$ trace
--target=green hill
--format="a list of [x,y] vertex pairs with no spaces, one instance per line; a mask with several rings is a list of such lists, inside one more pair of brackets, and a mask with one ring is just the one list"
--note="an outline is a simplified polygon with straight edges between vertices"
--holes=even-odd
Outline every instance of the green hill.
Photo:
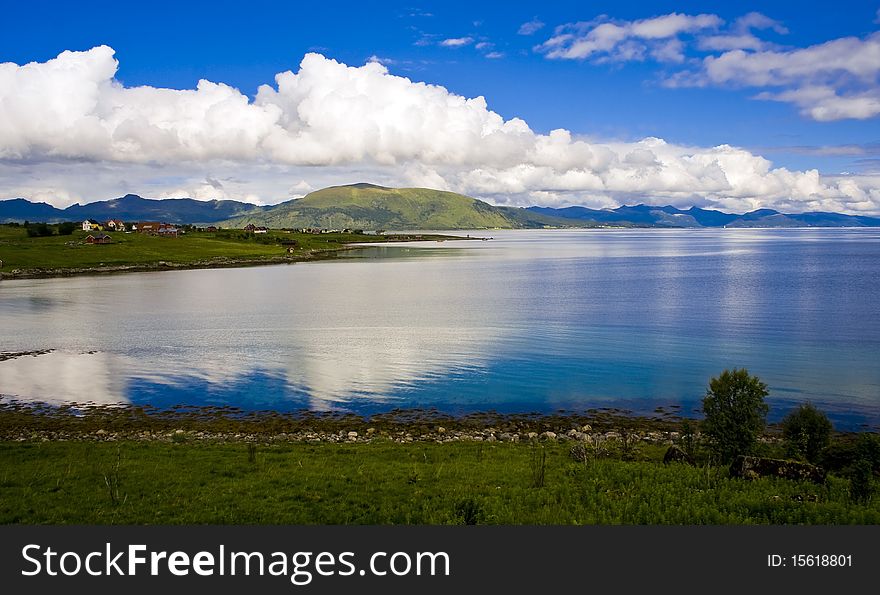
[[221,223],[225,227],[243,227],[249,223],[276,228],[298,228],[315,227],[331,229],[447,229],[511,228],[578,225],[571,221],[517,209],[496,207],[479,200],[455,193],[423,188],[390,188],[363,183],[331,187],[313,192],[300,199],[289,201],[267,209],[241,215]]

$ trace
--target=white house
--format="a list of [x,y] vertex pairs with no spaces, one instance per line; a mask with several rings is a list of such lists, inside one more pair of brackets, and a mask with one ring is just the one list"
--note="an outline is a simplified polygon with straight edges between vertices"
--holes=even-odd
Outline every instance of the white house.
[[124,222],[120,220],[116,219],[111,219],[106,222],[105,226],[107,229],[111,229],[117,231],[126,231],[126,227]]

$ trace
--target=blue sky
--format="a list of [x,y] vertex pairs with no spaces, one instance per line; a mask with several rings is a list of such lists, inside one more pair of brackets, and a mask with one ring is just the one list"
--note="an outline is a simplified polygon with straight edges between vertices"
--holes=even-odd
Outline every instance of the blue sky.
[[[123,88],[195,89],[200,79],[228,85],[256,103],[259,85],[273,85],[276,73],[299,70],[302,59],[310,51],[356,69],[371,60],[380,61],[390,74],[446,88],[451,96],[484,97],[488,108],[506,121],[519,117],[539,137],[561,127],[577,138],[609,146],[624,159],[645,137],[656,137],[675,147],[706,148],[729,144],[788,172],[818,171],[834,189],[801,188],[787,193],[768,182],[725,192],[716,185],[621,184],[601,174],[602,182],[560,180],[558,176],[511,180],[510,171],[523,163],[460,163],[457,158],[439,158],[428,149],[414,148],[392,157],[369,148],[344,158],[267,156],[262,148],[250,156],[188,154],[163,168],[162,157],[120,158],[118,148],[82,153],[24,140],[3,152],[3,140],[27,137],[21,130],[0,128],[0,173],[8,179],[0,194],[23,193],[59,204],[108,198],[125,189],[145,194],[188,194],[207,199],[213,187],[221,197],[273,203],[332,181],[351,182],[358,174],[397,184],[423,180],[505,204],[585,204],[603,206],[636,201],[711,205],[730,209],[772,205],[807,211],[823,207],[866,212],[880,211],[880,116],[877,65],[850,69],[829,65],[835,60],[847,60],[846,50],[822,45],[850,38],[862,54],[853,53],[852,62],[872,60],[880,2],[836,2],[833,10],[789,2],[736,3],[678,2],[503,2],[302,3],[248,2],[175,3],[161,1],[146,3],[93,2],[16,4],[5,7],[7,26],[0,41],[0,63],[49,63],[65,50],[83,52],[104,44],[112,48],[119,67],[110,75]],[[709,73],[706,60],[737,52],[746,53],[744,61],[721,73]],[[685,18],[674,34],[656,28],[667,14]],[[830,66],[821,77],[803,71],[801,58]],[[774,70],[755,74],[763,58],[788,61]],[[586,174],[602,168],[592,161],[565,167]],[[246,183],[257,169],[276,182]],[[841,179],[858,185],[858,196],[839,187]],[[815,59],[796,55],[799,50],[819,46]],[[45,163],[60,161],[44,186]],[[737,175],[718,163],[733,187]],[[740,19],[755,11],[763,16],[745,22]],[[667,159],[689,157],[684,149]],[[664,166],[665,157],[650,147]],[[87,187],[105,195],[87,195]]]

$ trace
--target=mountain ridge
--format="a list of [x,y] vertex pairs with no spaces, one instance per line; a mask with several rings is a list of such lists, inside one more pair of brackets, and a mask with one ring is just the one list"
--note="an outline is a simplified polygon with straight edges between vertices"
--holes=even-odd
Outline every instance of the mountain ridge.
[[84,204],[75,204],[61,210],[44,202],[34,203],[22,198],[0,200],[0,223],[21,222],[25,220],[53,223],[64,221],[79,221],[87,219],[160,220],[176,223],[212,223],[244,213],[265,208],[260,206],[233,200],[218,200],[202,201],[190,198],[149,199],[133,194],[127,194],[122,197]]
[[32,202],[23,198],[0,200],[0,222],[44,221],[50,223],[88,219],[159,220],[175,223],[219,224],[230,227],[243,227],[249,223],[278,227],[303,227],[385,229],[460,229],[623,226],[674,228],[761,227],[880,227],[880,218],[829,212],[784,213],[766,208],[738,214],[696,207],[681,209],[668,205],[623,205],[614,209],[595,209],[579,206],[556,208],[535,206],[524,208],[492,205],[481,200],[452,192],[423,188],[394,188],[361,182],[355,184],[332,186],[312,192],[304,197],[269,206],[260,206],[233,200],[202,201],[189,198],[152,199],[130,194],[117,198],[58,209],[44,202]]

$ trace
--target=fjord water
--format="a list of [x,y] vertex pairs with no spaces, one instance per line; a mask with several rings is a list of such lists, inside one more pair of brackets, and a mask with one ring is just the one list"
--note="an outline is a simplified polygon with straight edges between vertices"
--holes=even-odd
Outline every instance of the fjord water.
[[771,417],[779,418],[796,402],[810,401],[826,409],[840,428],[880,423],[880,229],[732,230],[644,230],[563,230],[471,232],[492,241],[451,241],[369,247],[330,261],[255,268],[201,270],[0,282],[0,332],[5,353],[49,349],[50,353],[0,361],[0,393],[6,398],[51,402],[232,405],[247,409],[384,411],[396,407],[433,407],[452,412],[496,410],[523,412],[615,407],[647,413],[657,406],[679,405],[686,415],[698,407],[709,378],[726,368],[746,367],[770,386]]

